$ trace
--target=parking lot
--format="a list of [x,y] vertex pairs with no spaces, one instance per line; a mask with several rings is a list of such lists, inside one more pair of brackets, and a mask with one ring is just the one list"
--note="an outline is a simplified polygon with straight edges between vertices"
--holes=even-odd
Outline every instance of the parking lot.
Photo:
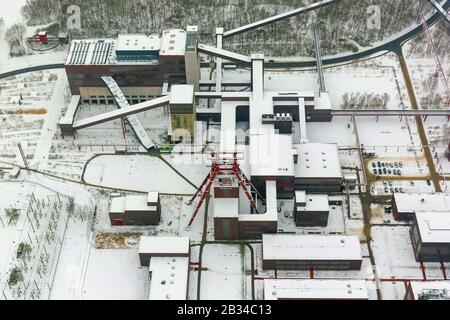
[[371,194],[375,196],[389,196],[395,193],[411,193],[430,192],[434,192],[434,188],[431,180],[410,180],[412,181],[402,180],[394,181],[386,179],[374,182],[371,187]]
[[377,178],[382,177],[395,177],[399,178],[403,177],[418,178],[423,178],[429,176],[429,170],[425,162],[421,160],[415,160],[411,159],[405,160],[388,160],[376,159],[368,163],[369,172]]

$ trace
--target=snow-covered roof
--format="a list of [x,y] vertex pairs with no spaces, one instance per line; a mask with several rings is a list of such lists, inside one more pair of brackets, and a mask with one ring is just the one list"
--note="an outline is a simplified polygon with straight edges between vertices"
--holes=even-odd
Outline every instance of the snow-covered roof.
[[362,256],[360,243],[357,236],[346,236],[334,235],[330,236],[314,235],[300,235],[278,234],[274,235],[266,234],[263,237],[263,259],[266,260],[361,260]]
[[295,177],[300,178],[342,178],[343,175],[341,169],[337,144],[309,143],[304,143],[297,146],[298,154],[298,162],[295,166]]
[[189,256],[189,237],[175,237],[153,236],[144,236],[140,238],[139,253],[152,255],[152,257],[159,256],[168,256],[172,255],[179,256]]
[[281,176],[294,177],[294,169],[292,136],[276,134],[254,132],[250,131],[250,154],[251,176]]
[[415,214],[421,238],[423,243],[446,243],[450,244],[450,211],[448,212],[416,212]]
[[186,300],[187,298],[188,279],[189,267],[189,257],[152,257],[150,260],[149,270],[151,274],[149,297],[150,300]]
[[316,212],[328,212],[329,210],[329,199],[328,195],[306,195],[306,206],[303,206],[297,205],[297,211]]
[[160,56],[184,56],[185,52],[187,35],[185,30],[180,29],[174,29],[168,30],[163,31],[162,36],[162,41],[161,45]]
[[125,197],[113,197],[112,199],[111,197],[110,213],[124,213],[125,209]]
[[153,34],[155,35],[131,34],[119,34],[116,45],[116,51],[125,51],[130,52],[137,51],[135,52],[142,51],[159,51],[161,46],[161,39],[159,35]]
[[450,211],[450,194],[442,193],[394,193],[394,198],[395,202],[398,212],[405,213],[413,213],[419,211]]
[[171,85],[170,101],[170,105],[193,105],[194,101],[194,86],[192,85],[173,85],[172,87]]
[[147,202],[150,204],[157,204],[158,202],[159,197],[159,193],[157,192],[149,192],[147,198]]
[[429,281],[425,282],[421,281],[411,281],[410,283],[410,287],[414,296],[415,300],[418,300],[420,295],[424,293],[424,291],[431,290],[447,290],[450,294],[450,281]]
[[127,196],[125,200],[125,211],[153,211],[157,209],[156,206],[149,206],[147,202],[147,196]]
[[321,92],[321,95],[318,97],[316,97],[316,101],[315,108],[317,110],[330,110],[332,109],[330,96],[329,95],[327,92]]
[[307,199],[306,192],[304,191],[295,191],[295,203],[298,204],[306,204]]
[[237,198],[215,198],[214,201],[214,217],[221,218],[237,218],[239,215],[239,199]]
[[368,300],[369,298],[366,283],[364,280],[328,280],[308,279],[304,280],[296,279],[266,279],[264,282],[264,300],[271,300],[296,299],[302,300],[315,299],[313,300],[328,299],[347,299]]

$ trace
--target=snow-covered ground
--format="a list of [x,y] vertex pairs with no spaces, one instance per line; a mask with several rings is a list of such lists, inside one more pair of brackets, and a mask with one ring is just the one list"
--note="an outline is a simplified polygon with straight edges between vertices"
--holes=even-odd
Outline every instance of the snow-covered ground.
[[133,156],[121,156],[105,155],[97,157],[88,163],[84,176],[84,180],[88,183],[113,188],[118,188],[145,192],[152,191],[157,191],[162,193],[185,194],[192,194],[196,189],[187,182],[159,158],[145,155]]
[[[372,235],[373,239],[371,245],[374,255],[377,268],[377,273],[380,278],[391,279],[409,279],[424,280],[420,264],[416,262],[409,233],[409,227],[401,226],[394,226],[390,227],[382,226],[377,226],[372,228]],[[425,270],[427,279],[443,279],[444,277],[439,263],[425,263]]]

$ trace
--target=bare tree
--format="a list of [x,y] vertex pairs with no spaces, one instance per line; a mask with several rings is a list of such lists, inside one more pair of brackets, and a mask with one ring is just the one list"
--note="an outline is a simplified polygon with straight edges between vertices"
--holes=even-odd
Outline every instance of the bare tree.
[[5,35],[5,39],[8,44],[10,48],[10,56],[21,56],[26,54],[25,41],[26,26],[22,24],[18,23],[13,25],[7,29]]

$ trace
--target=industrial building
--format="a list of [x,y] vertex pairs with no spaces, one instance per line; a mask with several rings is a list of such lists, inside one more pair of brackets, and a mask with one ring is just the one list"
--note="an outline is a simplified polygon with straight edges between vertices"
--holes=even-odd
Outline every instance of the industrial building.
[[415,213],[420,211],[437,212],[450,212],[450,194],[444,193],[393,193],[392,206],[394,218],[399,221],[412,221]]
[[362,263],[362,256],[360,243],[358,237],[354,236],[344,236],[296,235],[281,234],[273,235],[264,234],[263,237],[263,258],[263,269],[292,270],[360,270]]
[[156,237],[144,236],[140,238],[139,251],[139,257],[141,262],[141,266],[149,266],[150,285],[149,300],[187,300],[189,275],[190,241],[188,237]]
[[411,281],[406,284],[406,292],[404,300],[450,300],[450,281],[425,281],[427,282],[419,281]]
[[295,194],[294,221],[295,219],[296,226],[303,227],[326,227],[328,223],[329,213],[329,199],[328,195],[310,195],[303,191],[296,191]]
[[159,224],[161,213],[160,198],[158,192],[150,192],[146,195],[128,195],[124,197],[113,197],[111,198],[109,214],[111,225],[117,226],[134,225],[155,225]]
[[295,279],[266,279],[264,282],[264,300],[369,300],[369,295],[365,280],[343,280]]
[[197,36],[196,29],[191,28],[187,30],[178,29],[166,30],[159,34],[146,35],[142,34],[120,34],[117,39],[99,39],[73,40],[71,44],[65,67],[72,95],[80,95],[84,104],[98,104],[113,103],[112,97],[102,84],[101,77],[110,76],[114,78],[125,93],[131,104],[135,104],[146,101],[161,94],[163,83],[176,84],[184,84],[200,76],[188,74],[192,72],[198,72],[190,59],[190,45],[195,44]]
[[413,223],[411,227],[410,232],[414,253],[417,261],[428,262],[450,262],[450,211],[448,212],[416,212],[413,219]]
[[[91,103],[115,102],[119,109],[111,112],[72,122],[67,129],[64,120],[60,130],[74,133],[78,130],[116,119],[126,118],[142,145],[148,150],[155,147],[137,117],[138,113],[168,105],[171,117],[169,135],[173,141],[182,141],[187,144],[194,142],[196,120],[218,119],[221,124],[221,135],[217,155],[234,154],[243,156],[232,164],[216,157],[210,174],[192,199],[191,203],[200,198],[188,227],[193,221],[211,188],[217,184],[216,179],[226,179],[219,174],[226,170],[232,177],[231,185],[215,188],[214,223],[216,239],[260,239],[264,233],[276,233],[278,225],[277,199],[294,199],[296,190],[310,193],[322,193],[322,197],[309,195],[307,208],[300,214],[296,213],[296,223],[300,226],[326,226],[327,212],[324,201],[327,193],[341,192],[343,185],[343,174],[341,170],[337,144],[312,143],[307,136],[307,122],[318,121],[331,121],[331,102],[322,80],[320,94],[306,91],[280,92],[266,90],[264,79],[265,56],[261,54],[246,56],[198,43],[198,31],[196,27],[189,27],[185,30],[166,30],[160,35],[121,35],[118,39],[101,42],[91,40],[72,43],[66,67],[73,94],[81,96],[82,102]],[[199,91],[199,53],[216,57],[220,65],[222,58],[251,68],[251,80],[249,91],[222,91],[221,81],[222,69],[217,67],[216,92]],[[239,145],[236,136],[237,121],[247,122],[249,130],[248,145]],[[197,103],[201,99],[218,101],[210,108],[198,108]],[[160,93],[150,93],[152,88],[159,88]],[[150,100],[148,95],[157,96],[161,97]],[[187,141],[185,135],[188,131],[191,140]],[[68,111],[69,117],[73,112],[72,106]],[[213,168],[220,168],[215,174]],[[218,30],[218,39],[222,36]],[[158,74],[150,76],[145,73]]]

